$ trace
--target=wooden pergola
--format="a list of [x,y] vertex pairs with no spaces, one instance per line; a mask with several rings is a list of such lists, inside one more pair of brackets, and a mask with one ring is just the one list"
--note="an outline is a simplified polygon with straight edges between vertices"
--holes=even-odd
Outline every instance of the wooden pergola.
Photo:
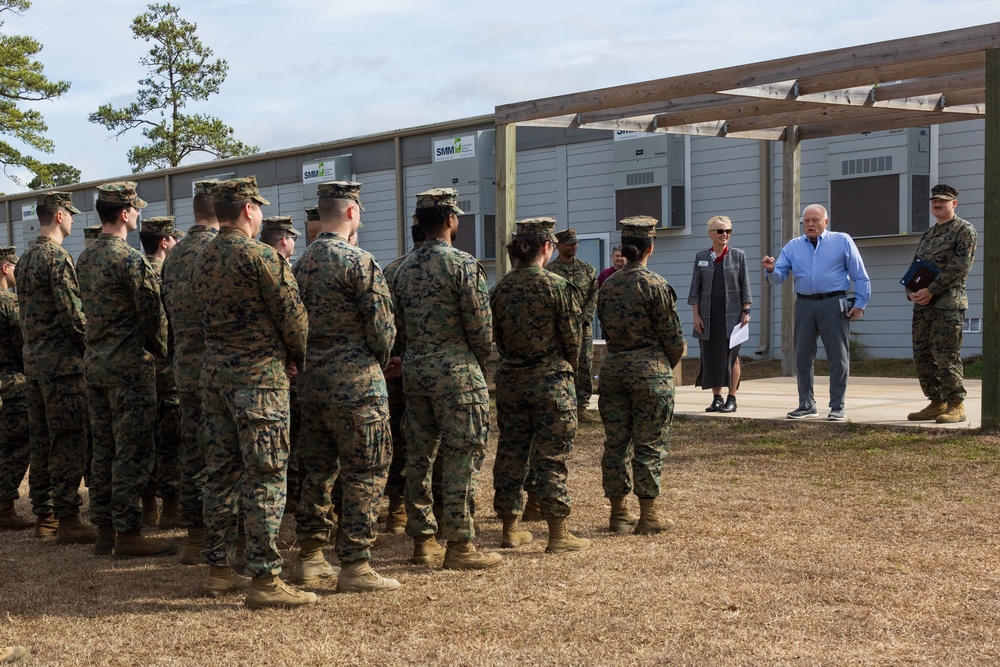
[[[816,53],[498,106],[495,111],[496,132],[497,248],[503,248],[514,226],[516,191],[516,129],[517,125],[656,132],[783,141],[782,210],[782,243],[797,235],[799,219],[800,142],[804,140],[985,118],[984,238],[980,239],[979,260],[984,262],[983,345],[983,428],[996,429],[1000,424],[1000,354],[997,347],[1000,319],[997,297],[1000,291],[1000,177],[1000,22],[979,26]],[[783,357],[791,358],[792,318],[782,317]],[[793,312],[793,291],[782,290],[783,312]],[[498,277],[509,269],[505,253],[497,252]]]

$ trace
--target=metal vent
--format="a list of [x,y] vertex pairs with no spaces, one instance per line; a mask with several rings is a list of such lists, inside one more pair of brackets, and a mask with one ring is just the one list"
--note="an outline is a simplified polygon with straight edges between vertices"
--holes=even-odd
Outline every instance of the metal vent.
[[464,211],[470,211],[472,208],[472,199],[468,200],[457,200],[457,206]]
[[842,175],[859,175],[892,171],[893,165],[892,155],[887,155],[878,157],[851,159],[842,161]]
[[655,179],[654,171],[647,171],[645,172],[638,172],[626,174],[626,186],[636,186],[653,184]]

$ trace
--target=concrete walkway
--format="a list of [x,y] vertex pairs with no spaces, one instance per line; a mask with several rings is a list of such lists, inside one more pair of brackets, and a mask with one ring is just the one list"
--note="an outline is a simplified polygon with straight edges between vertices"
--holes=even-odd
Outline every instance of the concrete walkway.
[[[848,384],[845,409],[848,421],[858,423],[931,428],[976,429],[981,426],[982,381],[966,379],[964,384],[968,394],[965,401],[967,421],[959,424],[938,424],[934,422],[912,422],[905,419],[908,413],[918,411],[927,405],[928,400],[922,395],[917,379],[851,377]],[[781,377],[742,382],[737,396],[738,406],[737,412],[729,414],[704,413],[704,409],[712,402],[711,390],[702,390],[694,386],[682,386],[676,390],[675,413],[690,417],[772,419],[787,421],[785,414],[798,406],[796,382],[794,377]],[[826,420],[829,409],[829,377],[816,375],[814,387],[819,417],[800,421]],[[593,403],[596,409],[596,396]]]

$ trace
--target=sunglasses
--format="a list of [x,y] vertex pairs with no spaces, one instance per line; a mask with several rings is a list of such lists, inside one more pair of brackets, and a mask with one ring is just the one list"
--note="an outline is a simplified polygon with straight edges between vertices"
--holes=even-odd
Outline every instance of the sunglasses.
[[715,229],[714,232],[721,235],[722,234],[731,235],[732,231],[731,229]]

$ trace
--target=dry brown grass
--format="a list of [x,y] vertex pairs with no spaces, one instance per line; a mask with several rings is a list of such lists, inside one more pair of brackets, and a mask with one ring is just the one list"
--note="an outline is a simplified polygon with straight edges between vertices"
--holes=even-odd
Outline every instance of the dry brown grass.
[[[674,533],[655,537],[613,536],[606,531],[608,505],[600,490],[601,428],[587,427],[578,439],[571,475],[574,510],[571,529],[594,540],[590,552],[556,556],[544,555],[545,525],[531,524],[537,541],[520,550],[502,550],[506,562],[490,573],[459,573],[409,565],[410,541],[399,535],[377,555],[374,566],[404,583],[398,593],[336,596],[333,583],[319,587],[320,604],[307,610],[250,612],[238,596],[215,601],[197,595],[205,567],[185,567],[166,560],[117,561],[92,556],[88,547],[37,543],[25,534],[6,533],[0,543],[3,588],[0,641],[25,643],[35,656],[30,665],[326,665],[330,664],[545,665],[551,664],[678,665],[995,665],[1000,654],[1000,569],[998,565],[998,437],[947,432],[878,430],[847,424],[783,424],[714,420],[678,422],[667,464],[665,506],[678,525]],[[481,490],[483,531],[478,544],[493,548],[499,543],[500,523],[491,516],[491,456],[484,467]]]

